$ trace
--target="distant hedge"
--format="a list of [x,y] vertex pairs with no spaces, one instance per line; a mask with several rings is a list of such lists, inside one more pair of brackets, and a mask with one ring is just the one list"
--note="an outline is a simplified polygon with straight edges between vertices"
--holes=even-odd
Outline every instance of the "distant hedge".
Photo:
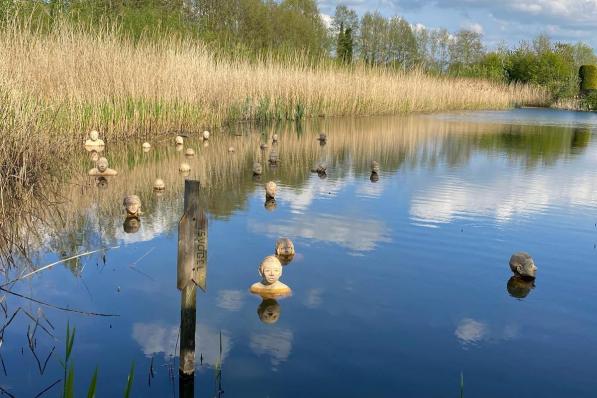
[[597,90],[597,65],[582,65],[579,70],[580,83],[580,87],[581,91]]

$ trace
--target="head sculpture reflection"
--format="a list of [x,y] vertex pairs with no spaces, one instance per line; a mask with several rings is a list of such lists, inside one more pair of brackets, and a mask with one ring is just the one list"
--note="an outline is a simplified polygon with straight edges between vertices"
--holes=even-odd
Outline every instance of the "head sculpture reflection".
[[133,217],[127,217],[124,222],[123,225],[123,229],[125,233],[129,233],[131,234],[135,233],[139,231],[141,222],[139,218],[135,216],[131,216]]
[[535,286],[534,279],[530,279],[517,276],[512,276],[507,283],[507,290],[510,295],[515,298],[520,299],[526,298],[531,291]]
[[276,323],[279,319],[281,311],[281,308],[279,304],[275,299],[263,297],[263,299],[258,308],[257,311],[259,318],[262,322],[268,324],[272,324]]

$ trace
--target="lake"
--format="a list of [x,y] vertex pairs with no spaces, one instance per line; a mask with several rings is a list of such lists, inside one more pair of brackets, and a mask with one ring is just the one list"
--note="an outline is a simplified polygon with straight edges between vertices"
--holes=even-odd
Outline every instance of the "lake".
[[[133,397],[202,397],[459,397],[463,388],[466,397],[593,397],[597,391],[597,114],[535,109],[518,109],[509,111],[366,118],[326,119],[261,127],[242,126],[214,132],[206,144],[193,132],[184,142],[197,153],[189,158],[174,145],[174,133],[156,140],[146,153],[138,142],[125,146],[107,145],[103,152],[119,175],[100,180],[85,174],[94,165],[85,149],[72,156],[80,171],[65,182],[46,187],[35,218],[11,222],[18,227],[24,250],[4,265],[2,287],[27,298],[2,291],[2,331],[0,388],[15,396],[34,396],[61,379],[42,396],[58,396],[63,389],[66,324],[76,332],[69,363],[73,365],[76,396],[85,395],[94,370],[98,368],[97,397],[122,396],[134,362]],[[196,290],[195,376],[179,385],[178,362],[181,293],[177,288],[178,224],[183,214],[184,176],[178,172],[181,161],[192,166],[187,178],[201,181],[200,204],[208,219],[206,290]],[[279,236],[293,240],[297,255],[283,269],[282,281],[293,289],[290,297],[266,300],[249,292],[249,287],[260,279],[257,266],[271,253]],[[534,283],[513,278],[507,261],[517,251],[529,252],[539,269]],[[126,223],[122,203],[125,194],[137,194],[143,203],[140,225]],[[8,285],[3,285],[40,266],[98,249],[104,250],[74,258]],[[279,185],[275,206],[265,203],[264,184],[272,179]],[[166,190],[158,195],[151,189],[157,177],[164,179]],[[379,162],[381,170],[376,179],[369,170],[372,159]],[[264,166],[260,179],[251,174],[255,160]],[[310,172],[321,163],[327,165],[327,176]],[[324,146],[316,139],[322,131],[328,135]],[[280,164],[269,165],[272,149]],[[279,144],[271,146],[272,134],[279,135]]]

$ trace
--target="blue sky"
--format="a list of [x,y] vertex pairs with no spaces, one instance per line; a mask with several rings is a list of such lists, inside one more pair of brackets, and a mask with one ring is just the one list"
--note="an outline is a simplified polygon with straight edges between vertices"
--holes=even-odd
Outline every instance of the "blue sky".
[[317,0],[322,14],[333,15],[336,5],[343,4],[354,9],[361,15],[365,12],[377,10],[385,16],[399,15],[404,17],[412,24],[421,24],[430,28],[447,27],[451,32],[462,28],[467,28],[483,32],[484,42],[490,47],[495,47],[501,40],[513,46],[520,41],[529,39],[540,33],[547,33],[552,39],[567,42],[583,41],[597,48],[597,0],[368,0]]

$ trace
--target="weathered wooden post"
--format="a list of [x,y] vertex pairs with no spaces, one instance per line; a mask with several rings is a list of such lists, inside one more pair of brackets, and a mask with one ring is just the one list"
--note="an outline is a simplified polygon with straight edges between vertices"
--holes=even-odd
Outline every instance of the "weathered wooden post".
[[207,253],[207,219],[204,212],[199,205],[199,195],[200,185],[198,181],[185,180],[184,205],[184,213],[179,223],[177,275],[177,287],[181,292],[181,306],[179,372],[180,378],[179,392],[181,397],[193,396],[194,386],[196,311],[196,285],[205,291],[206,287]]

